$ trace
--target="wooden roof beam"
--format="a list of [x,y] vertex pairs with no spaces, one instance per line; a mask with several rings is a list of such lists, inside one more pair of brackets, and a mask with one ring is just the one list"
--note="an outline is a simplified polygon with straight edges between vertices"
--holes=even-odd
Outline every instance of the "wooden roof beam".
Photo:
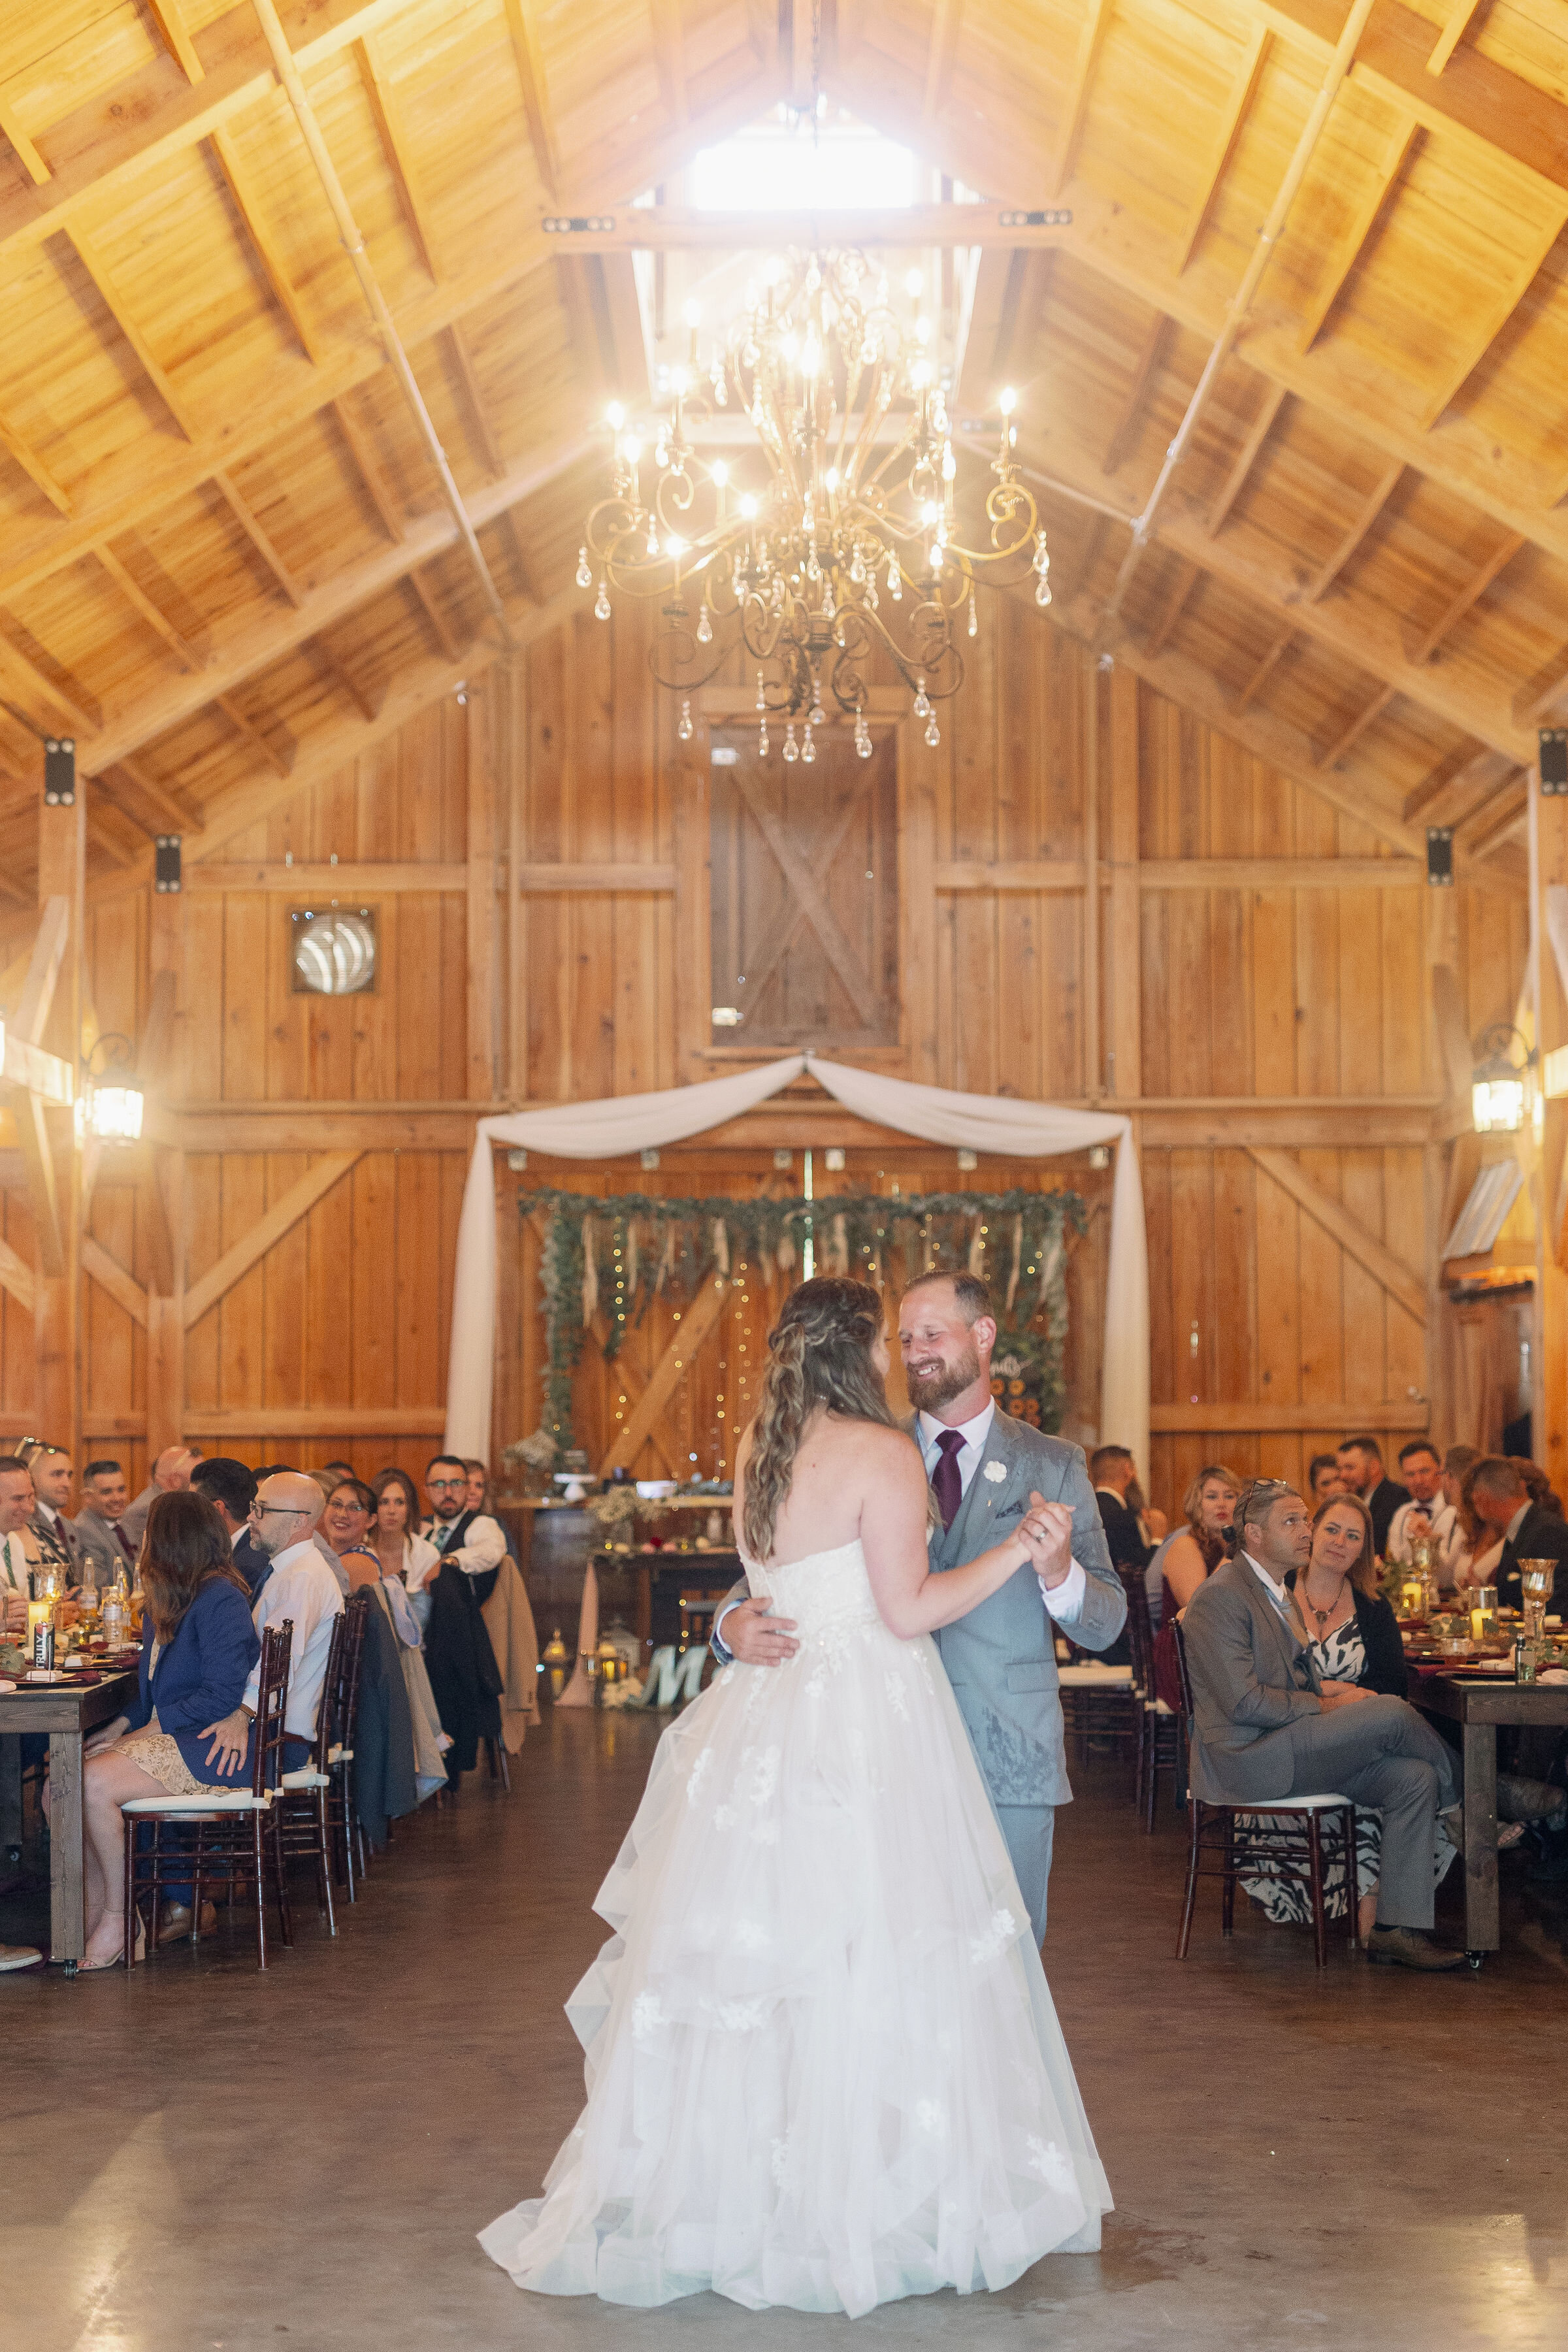
[[34,185],[44,185],[51,178],[50,171],[34,142],[24,129],[14,109],[0,91],[0,134],[5,138]]
[[503,0],[536,169],[549,201],[556,201],[560,173],[559,158],[538,37],[533,21],[535,0]]
[[1209,511],[1206,527],[1210,538],[1217,536],[1241,494],[1289,394],[1281,385],[1268,386],[1259,410],[1235,462]]
[[1420,815],[1450,788],[1462,793],[1468,783],[1483,782],[1490,792],[1500,772],[1510,772],[1514,764],[1498,753],[1485,750],[1478,751],[1471,745],[1461,745],[1441,761],[1405,795],[1401,813],[1408,823]]
[[1394,698],[1394,688],[1384,684],[1352,716],[1339,735],[1321,755],[1318,764],[1328,770],[1335,769],[1352,747],[1383,713]]
[[18,682],[16,689],[32,695],[64,716],[66,730],[59,729],[57,721],[47,732],[69,732],[90,740],[100,733],[102,714],[99,706],[73,678],[70,690],[60,686],[0,632],[0,677],[8,673]]
[[231,695],[221,693],[214,697],[215,704],[237,732],[266,759],[279,775],[288,776],[293,764],[293,747],[291,741],[287,754],[279,750],[268,734],[251,721]]
[[1517,724],[1531,725],[1541,720],[1560,702],[1568,697],[1568,646],[1563,646],[1552,659],[1515,694],[1511,708]]
[[1199,563],[1188,559],[1182,563],[1160,617],[1148,640],[1148,647],[1152,655],[1158,655],[1168,642],[1203,575]]
[[1396,463],[1385,472],[1363,503],[1349,530],[1312,580],[1306,593],[1308,602],[1316,604],[1339,577],[1377,522],[1405,470],[1403,463]]
[[1112,15],[1112,0],[1088,0],[1058,138],[1052,187],[1053,201],[1060,196],[1072,176],[1096,70]]
[[456,362],[473,435],[481,460],[492,481],[500,479],[506,472],[506,461],[494,436],[474,367],[471,353],[461,325],[455,321],[447,331],[447,337]]
[[129,347],[187,441],[196,442],[200,431],[188,404],[153,349],[117,288],[100,247],[79,222],[67,223],[64,233]]
[[439,281],[445,274],[438,257],[438,248],[429,222],[429,205],[408,140],[399,120],[395,97],[374,37],[367,34],[357,44],[363,82],[403,212],[423,264],[433,281]]
[[437,598],[417,567],[409,571],[408,581],[444,655],[449,660],[457,660],[459,648]]
[[513,567],[521,591],[531,604],[537,607],[544,601],[538,588],[535,573],[523,543],[515,509],[508,509],[503,519],[512,559]]
[[1565,193],[1529,247],[1521,263],[1513,271],[1499,270],[1493,298],[1481,308],[1477,324],[1468,338],[1460,356],[1429,396],[1421,417],[1422,430],[1429,432],[1441,419],[1486,356],[1534,280],[1568,223],[1568,196]]
[[1237,707],[1244,714],[1258,698],[1268,681],[1294,640],[1294,630],[1285,629],[1278,635],[1255,667],[1238,696]]
[[1516,786],[1512,791],[1504,791],[1496,796],[1496,812],[1489,822],[1478,829],[1467,845],[1470,859],[1486,859],[1506,843],[1525,823],[1528,814],[1529,798],[1528,788]]
[[205,78],[205,70],[185,23],[181,0],[147,0],[148,10],[157,26],[165,47],[182,68],[191,84],[200,83]]
[[1422,128],[1411,116],[1397,121],[1382,163],[1371,183],[1352,207],[1346,234],[1328,259],[1322,277],[1310,301],[1300,329],[1299,348],[1303,354],[1309,352],[1359,263],[1363,251],[1397,186]]
[[[156,740],[205,709],[217,697],[262,674],[309,639],[351,616],[377,596],[395,587],[414,563],[431,561],[459,543],[453,520],[445,509],[416,517],[397,546],[377,546],[283,608],[275,603],[248,619],[238,631],[216,642],[206,670],[196,678],[168,677],[152,693],[118,707],[104,730],[84,729],[78,759],[89,773]],[[524,502],[595,454],[594,444],[581,439],[564,446],[543,461],[515,467],[500,483],[482,487],[468,503],[475,528],[483,528],[514,505]],[[0,675],[4,671],[5,640],[0,637]]]
[[405,536],[404,521],[369,443],[367,436],[353,416],[345,400],[340,398],[331,403],[331,410],[356,472],[377,513],[390,541],[399,543]]
[[106,544],[95,550],[98,562],[120,593],[174,655],[184,668],[194,673],[204,666],[202,657],[152,598],[148,597],[121,562]]
[[233,135],[226,126],[214,131],[211,142],[243,227],[278,304],[286,316],[305,356],[313,364],[321,364],[322,349],[289,277],[281,250],[265,218],[260,203],[239,156]]
[[1217,193],[1230,163],[1267,56],[1271,35],[1267,23],[1256,25],[1241,54],[1226,103],[1202,166],[1196,193],[1174,265],[1178,278],[1188,266],[1208,220]]
[[1411,657],[1417,665],[1432,659],[1442,641],[1491,586],[1526,543],[1521,535],[1510,534],[1454,596],[1419,642]]
[[44,494],[59,513],[68,518],[75,516],[75,508],[70,496],[51,470],[4,416],[0,416],[0,443],[15,462]]
[[921,119],[929,125],[934,123],[942,110],[949,90],[956,43],[963,9],[963,0],[937,0],[932,14],[931,39],[928,47]]
[[118,769],[163,816],[165,827],[183,833],[200,833],[203,825],[185,800],[172,788],[150,775],[142,763],[127,757],[117,763]]
[[1426,61],[1426,72],[1435,77],[1440,76],[1452,57],[1470,22],[1487,0],[1449,0],[1449,14]]
[[374,700],[326,638],[319,635],[310,642],[334,683],[348,696],[363,720],[370,724],[376,719],[381,704]]
[[1114,422],[1101,466],[1103,475],[1114,475],[1131,444],[1152,379],[1157,370],[1171,322],[1165,312],[1156,312],[1135,364],[1131,386]]
[[675,123],[684,126],[688,120],[686,67],[680,0],[647,0],[655,64],[664,109]]
[[304,595],[264,527],[226,471],[218,470],[211,477],[238,525],[291,604],[298,609],[303,604]]

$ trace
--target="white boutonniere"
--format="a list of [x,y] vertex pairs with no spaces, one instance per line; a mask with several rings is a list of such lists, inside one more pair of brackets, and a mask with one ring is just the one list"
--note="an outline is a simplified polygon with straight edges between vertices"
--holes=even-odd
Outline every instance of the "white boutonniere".
[[999,1461],[993,1460],[985,1464],[983,1474],[987,1482],[994,1484],[1003,1483],[1008,1475],[1006,1465]]

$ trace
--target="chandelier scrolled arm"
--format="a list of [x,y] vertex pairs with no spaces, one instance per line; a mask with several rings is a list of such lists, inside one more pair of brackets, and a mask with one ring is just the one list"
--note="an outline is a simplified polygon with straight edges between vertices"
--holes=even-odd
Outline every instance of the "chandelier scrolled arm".
[[[756,667],[759,751],[770,749],[769,720],[784,720],[784,758],[811,761],[830,707],[853,720],[857,751],[871,756],[868,714],[875,670],[889,665],[909,690],[930,746],[941,741],[932,705],[957,693],[965,674],[959,637],[978,634],[975,587],[1016,588],[1034,573],[1037,604],[1050,603],[1047,544],[1033,495],[1015,472],[1011,394],[1005,394],[978,545],[957,537],[957,454],[926,320],[901,323],[885,281],[858,252],[795,254],[773,264],[704,367],[692,322],[689,364],[675,373],[670,407],[648,426],[631,426],[618,405],[608,417],[616,436],[612,492],[588,513],[577,583],[596,589],[595,614],[609,618],[612,593],[663,601],[648,663],[658,683],[683,696],[679,733],[691,735],[690,698],[741,650]],[[733,468],[715,447],[726,415],[754,436]]]

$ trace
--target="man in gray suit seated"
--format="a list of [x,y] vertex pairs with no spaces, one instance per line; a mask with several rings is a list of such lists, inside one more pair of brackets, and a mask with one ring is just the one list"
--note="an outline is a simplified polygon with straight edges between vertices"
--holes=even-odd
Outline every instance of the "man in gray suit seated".
[[1259,1480],[1245,1487],[1236,1514],[1240,1549],[1201,1586],[1183,1614],[1182,1629],[1193,1699],[1191,1781],[1196,1797],[1228,1806],[1337,1792],[1382,1815],[1382,1853],[1377,1917],[1368,1946],[1371,1959],[1428,1971],[1458,1967],[1464,1956],[1433,1944],[1436,1825],[1441,1811],[1458,1836],[1458,1787],[1454,1755],[1424,1718],[1403,1699],[1320,1678],[1284,1580],[1306,1569],[1311,1543],[1310,1514],[1300,1495],[1284,1482]]
[[[943,1524],[931,1544],[931,1569],[947,1570],[977,1558],[1037,1504],[1060,1501],[1074,1516],[1070,1562],[1047,1582],[1027,1567],[967,1616],[934,1634],[1003,1831],[1038,1942],[1044,1938],[1055,1808],[1069,1800],[1052,1622],[1083,1648],[1102,1652],[1115,1641],[1126,1620],[1126,1596],[1112,1565],[1081,1448],[1016,1422],[994,1404],[989,1378],[997,1327],[985,1284],[973,1276],[932,1274],[912,1282],[900,1305],[899,1336],[910,1402],[918,1408],[909,1431],[921,1446]],[[713,1647],[721,1658],[776,1666],[796,1654],[792,1621],[774,1617],[740,1584],[714,1619]]]

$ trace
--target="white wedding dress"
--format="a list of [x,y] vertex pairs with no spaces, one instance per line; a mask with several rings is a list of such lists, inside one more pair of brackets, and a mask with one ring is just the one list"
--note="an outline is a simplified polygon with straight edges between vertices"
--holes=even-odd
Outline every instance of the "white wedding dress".
[[780,1668],[730,1665],[661,1738],[639,1811],[595,1906],[616,1932],[572,1995],[567,2012],[586,2053],[587,2106],[550,2168],[544,2198],[519,2204],[480,2233],[481,2245],[524,2288],[649,2307],[709,2287],[747,2306],[858,2314],[910,2294],[1005,2287],[1052,2250],[1094,2251],[1110,2199],[1003,1838],[932,1641],[898,1639],[879,1618],[859,1543],[748,1573],[797,1626],[801,1653]]

